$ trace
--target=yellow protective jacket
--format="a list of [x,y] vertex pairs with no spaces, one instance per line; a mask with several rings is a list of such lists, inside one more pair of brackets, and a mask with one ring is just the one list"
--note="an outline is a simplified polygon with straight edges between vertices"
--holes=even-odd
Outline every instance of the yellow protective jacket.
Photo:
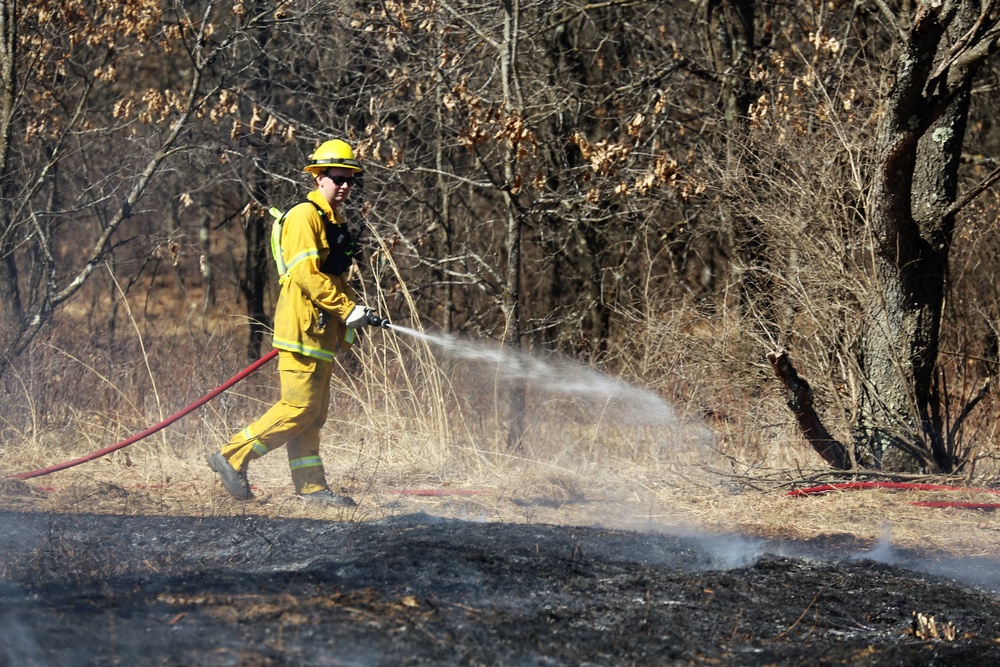
[[[282,255],[287,268],[275,310],[272,347],[327,361],[332,360],[336,351],[350,346],[354,332],[346,328],[344,322],[359,300],[357,294],[347,283],[347,275],[330,275],[321,272],[320,267],[328,256],[331,246],[327,236],[326,224],[312,203],[302,202],[291,209],[285,217],[281,232]],[[322,195],[314,189],[307,197],[323,210],[333,225],[345,224],[339,211],[335,213]]]

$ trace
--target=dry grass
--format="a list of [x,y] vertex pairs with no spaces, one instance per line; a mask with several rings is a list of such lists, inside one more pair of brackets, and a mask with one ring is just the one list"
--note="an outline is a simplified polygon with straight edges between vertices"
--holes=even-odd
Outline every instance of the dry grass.
[[[711,450],[688,449],[678,461],[642,466],[622,460],[599,465],[570,468],[540,460],[498,459],[482,452],[464,454],[477,465],[440,466],[412,455],[422,447],[413,434],[383,447],[356,440],[353,445],[324,446],[330,484],[354,496],[361,503],[354,511],[311,507],[293,497],[284,456],[279,451],[255,463],[251,470],[256,498],[247,504],[230,499],[203,461],[209,447],[190,452],[158,444],[136,445],[132,450],[26,483],[9,481],[0,487],[0,507],[7,510],[182,515],[188,516],[259,515],[366,521],[415,512],[476,521],[533,522],[658,531],[677,530],[801,539],[850,535],[874,546],[887,536],[894,546],[968,556],[993,556],[1000,526],[995,512],[911,506],[913,500],[965,500],[983,502],[997,499],[983,494],[935,494],[923,492],[855,491],[792,499],[772,475],[768,482],[733,471],[732,461]],[[330,432],[327,443],[338,440]],[[790,482],[796,475],[783,472]]]
[[[229,498],[205,463],[206,456],[267,407],[277,396],[275,368],[268,367],[193,415],[133,446],[87,464],[25,482],[4,481],[0,488],[0,510],[215,516],[252,514],[362,521],[415,512],[479,521],[538,522],[648,530],[686,530],[804,539],[850,535],[874,545],[887,536],[896,546],[966,555],[991,555],[1000,527],[996,513],[911,506],[911,500],[996,500],[992,495],[857,491],[794,499],[784,493],[797,482],[822,478],[818,456],[798,439],[776,382],[765,382],[754,359],[765,350],[732,335],[707,335],[677,318],[670,331],[657,331],[621,373],[670,398],[679,419],[673,424],[641,424],[609,404],[573,401],[529,388],[529,436],[522,452],[510,452],[505,445],[503,385],[496,382],[496,371],[443,361],[421,342],[387,332],[373,332],[336,373],[334,401],[322,451],[331,485],[353,495],[361,504],[354,510],[315,508],[293,497],[284,452],[275,452],[253,464],[250,474],[257,498],[244,504]],[[53,336],[41,350],[21,361],[6,380],[7,406],[0,425],[0,457],[5,475],[36,469],[86,454],[134,434],[210,390],[243,368],[241,344],[234,334],[222,334],[225,316],[203,329],[194,348],[190,326],[172,336],[163,330],[144,346],[124,335],[115,347]],[[997,482],[995,444],[984,442],[981,451],[987,456],[968,483],[980,486]]]

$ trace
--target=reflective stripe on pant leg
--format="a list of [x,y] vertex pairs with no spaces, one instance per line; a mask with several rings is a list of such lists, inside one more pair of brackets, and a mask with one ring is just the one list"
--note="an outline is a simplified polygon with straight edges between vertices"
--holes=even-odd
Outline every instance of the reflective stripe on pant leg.
[[323,465],[322,459],[318,456],[308,456],[288,461],[291,469],[292,470],[298,470],[309,467],[322,467]]
[[253,425],[247,427],[234,436],[229,443],[222,448],[221,452],[236,470],[244,470],[249,461],[255,460],[267,454],[269,450],[266,445],[253,435]]
[[290,441],[287,446],[287,450],[292,480],[297,494],[307,494],[328,488],[322,460],[319,454],[319,446],[320,438],[318,429],[311,427],[304,432]]
[[253,435],[252,426],[248,426],[237,436],[250,445],[251,451],[248,460],[259,458],[267,454],[269,450],[266,445]]

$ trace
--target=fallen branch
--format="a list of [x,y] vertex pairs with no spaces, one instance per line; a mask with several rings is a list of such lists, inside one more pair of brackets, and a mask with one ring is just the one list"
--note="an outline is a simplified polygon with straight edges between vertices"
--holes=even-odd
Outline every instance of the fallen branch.
[[852,464],[847,448],[833,437],[823,425],[814,407],[812,390],[808,382],[801,378],[791,363],[786,352],[781,350],[767,355],[777,377],[782,380],[787,392],[787,404],[794,414],[803,435],[816,452],[833,467],[842,470],[850,470]]

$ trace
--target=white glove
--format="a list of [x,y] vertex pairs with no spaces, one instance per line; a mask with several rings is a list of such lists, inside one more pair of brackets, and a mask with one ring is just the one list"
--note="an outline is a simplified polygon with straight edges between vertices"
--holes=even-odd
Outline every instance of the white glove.
[[345,320],[345,325],[349,328],[354,329],[365,326],[368,322],[369,314],[366,308],[359,304],[354,307],[354,308]]

